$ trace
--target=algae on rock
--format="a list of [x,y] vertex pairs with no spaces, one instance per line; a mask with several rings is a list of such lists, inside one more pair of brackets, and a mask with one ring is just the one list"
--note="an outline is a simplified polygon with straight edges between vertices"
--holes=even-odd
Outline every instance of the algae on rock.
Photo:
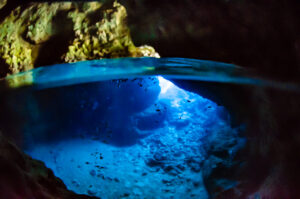
[[7,1],[8,0],[0,0],[0,9],[4,7],[6,5]]
[[87,2],[83,3],[67,2],[57,2],[53,3],[32,3],[26,6],[20,6],[13,10],[10,15],[5,18],[0,25],[0,58],[8,65],[2,66],[2,70],[8,71],[8,73],[13,74],[31,69],[40,66],[66,62],[72,62],[95,59],[107,58],[124,57],[159,56],[152,47],[148,46],[135,47],[131,39],[129,29],[126,23],[126,9],[120,4],[116,2],[108,4],[103,4],[99,2]]

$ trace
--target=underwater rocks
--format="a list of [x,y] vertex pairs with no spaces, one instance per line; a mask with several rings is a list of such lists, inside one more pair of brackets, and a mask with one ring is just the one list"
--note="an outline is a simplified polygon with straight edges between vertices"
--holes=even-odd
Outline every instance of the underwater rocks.
[[[182,81],[176,80],[174,83],[180,87],[206,97],[227,108],[230,113],[232,124],[235,126],[240,123],[244,123],[247,125],[238,127],[235,135],[228,131],[222,131],[211,136],[202,138],[204,148],[207,153],[202,164],[203,176],[205,185],[209,193],[212,198],[228,199],[261,198],[297,198],[299,194],[300,179],[299,166],[299,122],[298,117],[300,109],[299,102],[299,93],[295,93],[255,87],[250,88],[236,85],[224,85]],[[242,148],[243,143],[246,145]]]
[[240,157],[236,154],[245,148],[246,138],[241,136],[243,131],[236,130],[236,132],[229,130],[224,129],[216,134],[207,136],[203,138],[203,142],[205,151],[207,151],[207,155],[203,163],[203,175],[205,183],[209,193],[213,198],[220,197],[222,198],[222,194],[230,189],[234,189],[239,182],[236,178],[236,173],[240,171],[244,162],[240,158]]
[[39,199],[41,198],[46,199],[91,199],[95,197],[79,195],[72,192],[68,190],[64,184],[59,178],[55,177],[52,171],[45,166],[41,161],[35,160],[26,155],[21,151],[12,143],[5,138],[0,133],[0,188],[1,198],[10,199],[16,199],[20,198],[25,199],[30,199],[34,198]]
[[0,40],[1,74],[6,75],[7,73],[12,74],[32,69],[39,66],[50,65],[55,63],[72,62],[94,59],[124,57],[159,56],[152,47],[148,46],[135,47],[130,36],[129,30],[126,24],[126,18],[127,16],[125,8],[117,2],[105,4],[98,2],[75,3],[69,2],[57,3],[34,3],[21,5],[11,10],[10,14],[3,17],[0,27]]

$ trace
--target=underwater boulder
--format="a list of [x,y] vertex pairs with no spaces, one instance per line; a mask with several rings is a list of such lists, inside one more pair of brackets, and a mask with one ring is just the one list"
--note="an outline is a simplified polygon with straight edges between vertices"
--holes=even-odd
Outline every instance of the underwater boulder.
[[159,103],[155,103],[144,111],[138,114],[137,114],[132,118],[136,124],[137,129],[141,130],[142,131],[148,131],[163,127],[164,126],[164,122],[166,118],[167,112],[168,111],[165,105]]
[[17,146],[7,139],[0,133],[0,186],[1,198],[5,199],[32,198],[57,199],[63,198],[70,199],[96,199],[95,197],[79,195],[67,189],[63,182],[53,174],[53,171],[46,167],[44,163],[40,161],[32,159],[32,158],[22,152]]
[[[241,126],[237,129],[241,133],[232,134],[232,131],[223,131],[210,136],[206,136],[202,139],[207,155],[203,163],[203,176],[206,187],[212,198],[228,199],[259,198],[295,198],[299,195],[298,186],[300,185],[299,161],[299,142],[298,137],[299,121],[296,121],[300,110],[299,103],[299,92],[278,91],[256,87],[245,87],[238,85],[221,85],[217,83],[210,83],[176,80],[172,80],[175,84],[182,88],[193,92],[212,100],[228,109],[231,121],[233,126],[240,123],[245,123],[245,126]],[[221,118],[228,119],[228,116],[221,108],[217,113]],[[287,111],[287,107],[292,108]]]

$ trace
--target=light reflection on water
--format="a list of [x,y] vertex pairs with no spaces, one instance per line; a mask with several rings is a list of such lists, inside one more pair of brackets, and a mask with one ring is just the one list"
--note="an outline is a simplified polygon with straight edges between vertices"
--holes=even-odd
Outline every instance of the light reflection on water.
[[9,76],[2,80],[11,87],[19,87],[29,85],[34,86],[40,89],[68,85],[98,81],[103,81],[111,79],[131,78],[141,76],[150,76],[161,75],[167,78],[176,79],[182,79],[203,81],[238,84],[245,84],[291,90],[296,91],[300,91],[299,86],[291,83],[285,83],[268,80],[245,69],[236,65],[219,62],[182,58],[157,58],[145,57],[143,58],[130,58],[108,59],[86,61],[67,64],[59,64],[46,67],[42,67],[34,69],[33,70]]

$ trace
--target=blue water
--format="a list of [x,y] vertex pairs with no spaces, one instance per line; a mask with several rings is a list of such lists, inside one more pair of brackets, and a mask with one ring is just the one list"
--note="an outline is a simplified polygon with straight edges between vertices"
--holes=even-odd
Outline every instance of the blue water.
[[250,85],[253,85],[263,87],[270,87],[287,90],[300,91],[299,85],[287,82],[280,82],[269,80],[256,73],[253,71],[249,71],[237,65],[211,61],[183,58],[160,58],[144,57],[142,58],[130,58],[108,59],[85,61],[73,63],[61,64],[53,65],[49,67],[42,67],[34,69],[33,70],[9,76],[4,79],[0,80],[0,86],[4,83],[14,87],[30,86],[40,89],[57,87],[82,83],[102,81],[114,79],[129,78],[141,76],[149,76],[162,75],[165,77],[172,79],[177,79],[196,80],[200,81]]
[[[209,198],[202,177],[202,165],[207,155],[202,143],[205,137],[225,131],[231,132],[233,136],[239,133],[238,128],[231,127],[231,117],[224,107],[219,106],[213,102],[198,95],[179,88],[171,82],[160,76],[137,79],[121,80],[79,85],[38,91],[34,98],[41,102],[46,99],[45,104],[39,103],[40,109],[47,114],[39,113],[39,125],[25,128],[27,136],[26,153],[36,159],[43,161],[47,167],[51,168],[56,176],[62,179],[68,188],[80,194],[86,194],[104,198]],[[53,115],[49,116],[51,110]],[[55,100],[59,95],[60,99]],[[52,99],[53,95],[57,96]]]
[[213,138],[224,134],[231,136],[235,143],[227,154],[234,158],[235,152],[244,147],[245,141],[242,137],[242,124],[233,126],[230,113],[222,106],[197,94],[181,89],[172,83],[172,78],[257,85],[262,83],[261,80],[243,75],[243,69],[233,65],[207,61],[174,58],[169,59],[141,58],[139,59],[117,59],[101,60],[58,65],[41,68],[4,79],[0,84],[7,86],[0,88],[5,90],[5,102],[9,110],[3,110],[5,117],[1,117],[2,126],[6,124],[19,145],[28,154],[34,158],[42,161],[66,184],[67,188],[79,194],[93,195],[102,198],[204,198],[209,198],[203,179],[203,164],[209,155],[205,145],[205,140],[209,137]]

